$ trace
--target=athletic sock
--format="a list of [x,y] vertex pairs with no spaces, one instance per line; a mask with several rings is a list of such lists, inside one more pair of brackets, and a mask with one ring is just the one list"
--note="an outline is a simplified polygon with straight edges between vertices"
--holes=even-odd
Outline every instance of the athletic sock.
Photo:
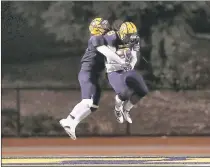
[[133,107],[134,106],[130,101],[131,100],[126,101],[124,104],[124,108],[126,111],[130,111]]
[[73,120],[75,128],[83,119],[85,119],[89,114],[90,116],[91,111],[89,105],[88,105],[84,103],[81,102],[77,104],[67,118],[68,119],[69,119]]

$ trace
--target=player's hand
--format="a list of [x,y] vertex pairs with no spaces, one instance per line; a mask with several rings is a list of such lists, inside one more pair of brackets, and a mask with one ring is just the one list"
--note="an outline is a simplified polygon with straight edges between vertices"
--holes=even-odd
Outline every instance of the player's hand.
[[139,44],[134,44],[133,49],[135,51],[139,52],[140,50],[140,44],[138,43]]
[[128,71],[132,69],[132,65],[131,67],[130,63],[126,63],[122,65],[124,70],[124,71]]
[[136,34],[134,34],[130,36],[130,42],[134,44],[135,42],[136,44],[140,42],[140,37]]

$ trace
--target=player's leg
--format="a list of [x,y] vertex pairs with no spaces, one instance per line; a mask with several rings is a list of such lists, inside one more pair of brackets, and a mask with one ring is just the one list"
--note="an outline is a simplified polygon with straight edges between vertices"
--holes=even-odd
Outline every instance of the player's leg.
[[132,121],[129,111],[131,110],[134,105],[130,100],[131,99],[133,99],[133,94],[134,94],[133,90],[129,88],[126,82],[127,76],[128,76],[128,72],[122,72],[121,75],[121,84],[125,85],[120,90],[121,94],[123,94],[123,99],[121,98],[122,99],[120,104],[120,107],[122,115],[127,122],[132,123]]
[[60,122],[61,126],[65,129],[66,133],[74,140],[76,139],[76,135],[75,133],[77,125],[85,118],[91,113],[90,108],[93,102],[92,103],[92,99],[83,99],[81,102],[76,105],[68,116],[67,118],[60,120]]
[[128,87],[133,90],[134,93],[131,96],[129,100],[128,100],[124,103],[123,114],[125,119],[130,123],[132,123],[132,120],[130,114],[131,109],[133,108],[135,104],[137,104],[140,99],[142,98],[149,92],[146,84],[142,76],[135,71],[133,70],[127,72],[125,77],[125,81]]
[[81,70],[78,77],[81,89],[81,94],[82,98],[81,102],[76,105],[71,112],[67,118],[60,121],[61,124],[72,139],[76,139],[75,130],[77,125],[84,119],[89,115],[90,115],[92,111],[94,111],[98,108],[97,104],[93,104],[92,96],[95,94],[97,94],[95,97],[95,101],[99,101],[100,96],[100,92],[95,93],[96,91],[100,91],[100,86],[99,88],[98,86],[96,90],[96,84],[95,85],[96,80],[92,75],[90,72],[82,71]]
[[123,105],[123,115],[126,121],[130,123],[131,123],[133,122],[131,117],[130,112],[131,110],[140,99],[139,100],[139,96],[134,93],[130,96],[129,100],[126,100]]
[[123,79],[123,72],[110,72],[112,73],[108,73],[108,79],[110,84],[116,93],[115,100],[115,107],[114,111],[116,118],[119,123],[123,123],[124,121],[122,113],[123,111],[123,104],[125,100],[129,97],[129,92],[131,95],[131,93],[128,89],[128,88],[125,83]]
[[92,82],[93,84],[92,88],[93,86],[92,94],[93,92],[92,97],[93,103],[91,107],[91,112],[93,112],[97,110],[99,106],[99,102],[101,97],[101,88],[99,82],[99,77],[101,76],[96,76],[95,79],[94,78]]
[[77,123],[77,124],[80,122],[93,112],[97,110],[98,109],[98,105],[101,95],[101,90],[98,82],[99,78],[99,74],[90,72],[82,71],[81,71],[79,75],[79,79],[81,90],[82,100],[78,108],[74,110],[70,113],[70,117],[73,116]]
[[147,95],[149,91],[147,86],[142,76],[143,75],[140,75],[137,71],[133,70],[129,71],[128,71],[126,75],[127,75],[126,78],[126,83],[130,89],[131,88],[139,97],[140,98],[142,98]]

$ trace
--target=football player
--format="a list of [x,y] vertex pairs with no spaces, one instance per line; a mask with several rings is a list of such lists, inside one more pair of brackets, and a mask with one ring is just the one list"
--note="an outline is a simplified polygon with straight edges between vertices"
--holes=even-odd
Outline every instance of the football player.
[[101,18],[96,18],[90,23],[89,28],[91,35],[90,39],[88,41],[88,46],[81,60],[81,68],[78,77],[81,89],[81,100],[73,109],[67,118],[60,120],[61,125],[69,136],[74,140],[76,139],[75,129],[80,122],[93,112],[97,110],[100,98],[101,92],[99,83],[100,73],[104,70],[105,66],[105,57],[111,60],[120,64],[124,63],[117,54],[107,47],[103,36],[110,28],[108,21]]
[[[124,119],[130,123],[133,123],[130,115],[130,111],[136,103],[148,93],[148,89],[141,75],[137,73],[134,69],[135,65],[137,61],[137,52],[139,52],[140,46],[139,41],[139,37],[137,34],[137,29],[135,25],[131,22],[124,22],[120,27],[118,31],[110,31],[105,34],[104,37],[110,48],[118,54],[125,63],[125,66],[122,65],[107,58],[106,65],[106,70],[108,75],[108,79],[110,84],[117,94],[115,98],[115,107],[114,111],[118,122],[123,124]],[[125,49],[119,49],[122,47]]]

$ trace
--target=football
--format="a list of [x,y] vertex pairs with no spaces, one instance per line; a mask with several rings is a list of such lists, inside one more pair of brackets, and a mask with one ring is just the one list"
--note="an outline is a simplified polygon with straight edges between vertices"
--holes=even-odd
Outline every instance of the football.
[[128,56],[126,55],[130,53],[130,49],[129,48],[125,48],[123,49],[118,49],[116,52],[117,55],[121,58],[125,58],[125,56]]

